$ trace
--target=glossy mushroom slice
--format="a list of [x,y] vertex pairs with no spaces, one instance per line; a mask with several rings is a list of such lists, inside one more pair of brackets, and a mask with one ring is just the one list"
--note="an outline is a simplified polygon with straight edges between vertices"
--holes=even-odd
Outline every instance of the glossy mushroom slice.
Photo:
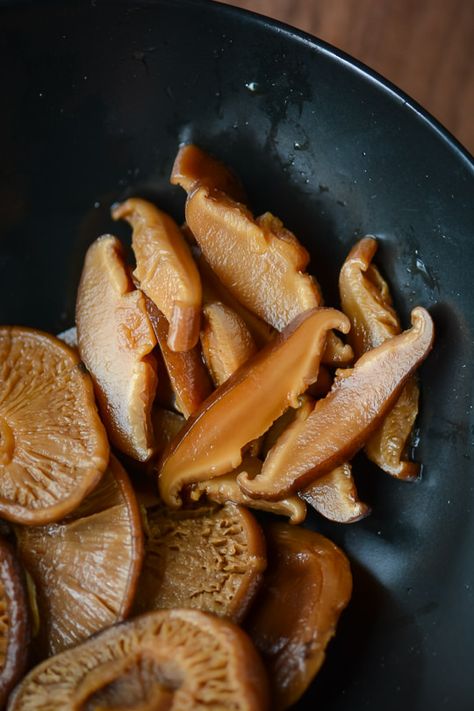
[[201,334],[201,343],[206,364],[216,386],[221,385],[242,365],[257,352],[257,347],[245,323],[236,313],[220,302],[215,302],[206,305],[203,310],[204,322]]
[[230,504],[185,511],[172,511],[159,504],[147,508],[147,523],[145,543],[146,553],[135,605],[135,612],[146,612],[157,609],[182,608],[196,608],[237,622],[243,618],[259,587],[266,564],[265,543],[260,527],[250,512],[241,507]]
[[157,385],[156,366],[152,353],[156,340],[145,308],[145,298],[141,291],[135,289],[125,263],[123,247],[117,238],[107,235],[95,241],[87,251],[77,297],[76,312],[79,352],[93,379],[101,414],[112,443],[121,451],[139,461],[146,461],[152,455],[154,443],[150,415]]
[[[347,462],[317,479],[308,487],[299,492],[299,496],[310,505],[319,513],[330,520],[342,523],[350,523],[355,522],[370,514],[370,507],[359,500],[350,464]],[[265,436],[263,446],[263,453],[265,457],[284,432],[295,421],[304,422],[314,409],[314,399],[305,395],[300,398],[300,404],[297,409],[289,408],[274,424]],[[262,465],[249,469],[241,468],[251,480],[260,473]],[[280,501],[273,501],[274,505],[293,502],[296,497],[292,496]],[[266,506],[270,506],[272,502],[264,499],[252,499],[256,503],[262,501]],[[286,439],[287,446],[292,447],[292,437]],[[290,523],[300,522],[290,519]],[[217,485],[221,478],[215,480]],[[246,496],[242,491],[242,497]]]
[[200,277],[189,248],[178,226],[171,217],[147,201],[137,198],[132,198],[114,208],[112,214],[114,219],[126,219],[133,228],[132,246],[136,260],[134,275],[143,291],[156,305],[165,316],[169,324],[167,340],[168,346],[172,351],[187,351],[197,344],[199,336],[201,297],[201,288]]
[[91,379],[84,369],[76,352],[55,337],[32,329],[0,326],[0,516],[15,522],[35,525],[60,519],[76,507],[99,480],[107,465],[109,450],[106,434],[97,412]]
[[180,505],[180,492],[186,486],[227,473],[238,467],[242,460],[242,448],[251,441],[261,436],[288,406],[297,403],[298,396],[316,379],[321,355],[324,349],[327,333],[332,327],[344,331],[349,326],[346,318],[339,312],[333,309],[315,309],[299,316],[268,345],[242,366],[204,402],[202,406],[189,421],[169,450],[159,472],[159,485],[162,498],[168,505],[176,507]]
[[184,352],[175,352],[170,349],[167,342],[168,328],[168,321],[151,300],[147,299],[146,305],[152,326],[158,342],[169,377],[171,386],[175,396],[177,409],[187,418],[197,411],[203,402],[212,392],[212,384],[202,360],[200,350],[196,347]]
[[319,513],[329,520],[340,523],[354,523],[368,516],[371,511],[370,507],[359,499],[357,490],[352,473],[352,468],[350,462],[344,462],[343,464],[318,478],[311,484],[300,492],[300,496]]
[[339,616],[350,600],[352,589],[352,578],[348,561],[342,551],[326,538],[309,530],[277,523],[265,527],[268,548],[269,562],[262,590],[245,626],[263,659],[268,671],[272,694],[272,709],[278,711],[288,708],[300,698],[309,685],[324,661],[327,644],[334,635]]
[[79,646],[47,660],[32,670],[16,690],[10,702],[9,711],[69,711],[73,709],[89,711],[126,709],[130,711],[161,711],[184,709],[196,711],[268,711],[268,685],[261,661],[246,634],[232,623],[196,610],[170,610],[154,612],[111,628]]
[[35,651],[41,658],[57,653],[80,642],[100,630],[126,617],[132,603],[143,557],[143,544],[140,511],[128,478],[120,463],[112,455],[108,468],[99,485],[82,503],[76,511],[59,523],[36,527],[18,527],[16,531],[20,559],[34,582],[40,622],[39,636],[35,643]]
[[186,220],[200,246],[206,260],[231,293],[249,309],[280,331],[298,314],[319,305],[320,301],[317,288],[310,276],[303,273],[309,261],[309,255],[293,234],[286,230],[277,218],[267,215],[255,220],[249,210],[221,192],[202,186],[193,191],[188,197],[186,205]]
[[328,396],[316,403],[313,411],[306,420],[295,421],[283,434],[267,456],[261,473],[252,480],[244,472],[238,476],[238,484],[250,496],[272,499],[280,499],[311,484],[316,478],[348,460],[361,448],[395,402],[406,381],[431,350],[434,334],[434,327],[429,312],[418,306],[412,313],[412,328],[362,356],[351,370],[340,371]]
[[197,248],[193,250],[194,257],[200,272],[203,290],[203,302],[205,305],[220,302],[236,313],[246,326],[258,348],[268,344],[274,337],[276,333],[272,327],[247,308],[237,300],[218,278],[204,258],[200,249]]
[[4,708],[9,693],[14,686],[22,676],[26,667],[30,637],[30,630],[27,597],[24,584],[24,577],[10,546],[6,541],[0,538],[0,708]]
[[[358,242],[351,250],[341,270],[339,284],[342,305],[352,324],[350,339],[357,357],[401,332],[400,321],[393,307],[389,287],[372,261],[377,249],[377,243],[374,238],[366,237]],[[419,389],[414,376],[408,380],[392,410],[385,417],[381,425],[367,442],[365,449],[367,456],[376,464],[386,472],[401,479],[412,479],[418,477],[420,468],[418,464],[408,461],[404,457],[418,411]]]
[[204,151],[194,144],[188,144],[180,147],[173,166],[170,181],[174,185],[179,185],[190,194],[197,186],[206,185],[211,188],[218,188],[238,202],[245,202],[245,193],[239,180],[225,165]]
[[288,517],[291,524],[301,524],[306,517],[306,503],[296,495],[277,501],[267,501],[263,499],[255,499],[247,496],[240,488],[237,482],[237,477],[241,470],[248,472],[251,476],[255,476],[261,471],[262,461],[256,458],[250,458],[243,461],[241,467],[231,473],[197,484],[191,489],[190,498],[196,502],[204,495],[211,501],[221,504],[230,502],[258,510],[269,512],[274,514]]

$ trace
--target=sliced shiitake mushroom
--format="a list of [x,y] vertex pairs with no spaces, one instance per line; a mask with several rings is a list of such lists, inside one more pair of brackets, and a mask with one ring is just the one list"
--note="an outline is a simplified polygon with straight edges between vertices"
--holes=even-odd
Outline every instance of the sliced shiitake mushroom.
[[199,335],[201,296],[201,288],[200,277],[189,248],[178,226],[171,217],[147,201],[137,198],[131,198],[114,208],[112,214],[115,220],[125,218],[133,228],[132,246],[136,260],[134,275],[143,291],[156,305],[165,316],[169,324],[167,343],[171,351],[186,351],[196,345]]
[[298,314],[319,304],[317,288],[310,276],[303,273],[309,261],[309,255],[292,233],[285,229],[280,221],[267,214],[255,220],[249,210],[221,192],[201,186],[189,194],[186,206],[186,221],[195,236],[206,259],[219,278],[240,302],[280,331]]
[[161,496],[168,505],[177,507],[181,504],[180,493],[183,487],[228,473],[242,464],[242,447],[263,434],[288,406],[294,405],[299,395],[316,379],[321,355],[324,349],[327,331],[334,328],[344,331],[349,326],[346,317],[335,309],[314,309],[299,316],[267,346],[242,366],[207,399],[186,425],[172,444],[160,469],[159,482]]
[[9,692],[22,676],[26,667],[30,637],[30,630],[27,597],[24,584],[24,577],[11,547],[7,542],[0,538],[0,708],[4,708]]
[[272,327],[238,301],[218,278],[204,258],[200,249],[196,247],[193,251],[195,260],[200,272],[203,291],[203,301],[204,305],[216,302],[221,302],[239,316],[245,324],[258,348],[268,344],[273,338],[276,332]]
[[354,523],[369,515],[371,511],[370,507],[359,499],[355,482],[352,473],[352,466],[348,461],[319,478],[300,492],[300,496],[318,512],[326,518],[339,523]]
[[265,531],[268,546],[269,564],[264,580],[264,584],[245,626],[266,664],[272,691],[272,709],[283,710],[295,703],[305,691],[323,663],[328,642],[333,637],[339,616],[350,600],[352,589],[352,578],[348,561],[342,551],[326,538],[306,529],[277,523],[266,526]]
[[285,430],[267,456],[260,475],[251,480],[244,471],[238,478],[238,483],[249,496],[278,500],[311,484],[315,479],[351,458],[364,444],[396,401],[405,383],[431,350],[434,336],[434,326],[428,311],[418,306],[412,313],[412,328],[383,343],[377,348],[364,354],[356,363],[354,368],[339,372],[331,391],[325,398],[317,402],[311,414],[305,420],[297,420]]
[[252,477],[257,475],[261,470],[262,464],[261,460],[255,457],[248,457],[243,461],[241,466],[233,472],[197,484],[191,489],[190,496],[191,500],[198,501],[204,495],[211,501],[221,504],[229,502],[287,517],[292,524],[298,524],[304,521],[307,511],[305,502],[297,496],[293,496],[277,501],[268,501],[249,497],[242,491],[237,482],[237,477],[240,471],[245,471]]
[[212,391],[212,383],[202,360],[200,351],[197,346],[184,352],[175,352],[170,349],[167,342],[168,334],[168,321],[151,300],[147,299],[146,304],[148,312],[164,361],[175,397],[177,409],[187,418],[197,411],[202,403]]
[[221,385],[245,362],[256,353],[257,347],[243,319],[229,307],[220,302],[212,302],[203,307],[204,322],[200,337],[205,361],[215,385]]
[[[335,469],[315,480],[311,485],[299,492],[299,496],[309,504],[319,513],[329,519],[341,523],[351,523],[359,520],[370,513],[370,507],[359,500],[350,464],[346,462]],[[265,436],[263,444],[263,453],[265,457],[284,432],[296,421],[303,422],[309,417],[314,407],[314,401],[309,396],[305,395],[300,398],[300,404],[297,409],[289,408],[274,424]],[[262,466],[246,471],[251,480],[258,475]],[[296,497],[292,496],[280,501],[273,501],[274,505],[293,501]],[[287,436],[286,446],[293,447],[293,438]],[[262,499],[253,499],[254,502],[263,501],[268,506],[273,502]],[[217,478],[216,485],[221,480]],[[296,521],[290,519],[291,524]],[[241,470],[246,470],[242,465]]]
[[146,461],[153,453],[153,434],[150,415],[157,385],[156,366],[152,353],[156,340],[145,308],[145,298],[141,291],[135,289],[125,262],[123,247],[117,238],[107,235],[95,241],[87,251],[77,297],[76,312],[79,352],[93,379],[100,410],[112,443],[121,451],[139,461]]
[[[352,248],[342,267],[339,279],[340,296],[343,309],[350,319],[352,325],[350,339],[357,357],[400,333],[401,329],[400,321],[392,303],[389,287],[372,261],[377,249],[377,241],[371,237],[365,237]],[[417,478],[420,470],[420,465],[406,460],[406,451],[418,411],[419,389],[415,375],[407,381],[397,401],[380,426],[369,439],[365,447],[366,455],[384,471],[398,478],[407,480]]]
[[159,504],[146,508],[147,524],[145,542],[145,558],[139,583],[135,607],[136,612],[182,607],[195,608],[237,621],[242,619],[259,587],[266,564],[265,543],[261,529],[251,513],[244,508],[230,504],[221,507],[215,506],[186,511],[172,511]]
[[237,177],[231,172],[229,168],[194,144],[188,144],[180,147],[175,160],[170,178],[171,183],[182,187],[190,194],[198,185],[206,185],[212,188],[218,188],[239,202],[245,202],[245,193],[241,184]]
[[21,560],[34,582],[40,621],[39,637],[35,640],[35,650],[40,658],[57,653],[80,642],[100,630],[126,617],[132,603],[143,557],[143,544],[140,511],[128,477],[119,462],[112,456],[107,470],[98,486],[82,503],[77,510],[59,523],[35,527],[17,527],[18,552]]
[[55,337],[34,329],[0,326],[0,515],[9,520],[26,524],[40,524],[60,519],[76,507],[99,480],[107,465],[109,454],[109,448],[105,430],[98,416],[91,379],[84,369],[76,352]]
[[196,610],[170,610],[154,612],[111,628],[81,645],[44,662],[31,671],[16,690],[10,702],[10,711],[90,711],[127,709],[131,711],[165,711],[175,709],[202,711],[268,711],[268,683],[259,656],[245,633],[230,622]]

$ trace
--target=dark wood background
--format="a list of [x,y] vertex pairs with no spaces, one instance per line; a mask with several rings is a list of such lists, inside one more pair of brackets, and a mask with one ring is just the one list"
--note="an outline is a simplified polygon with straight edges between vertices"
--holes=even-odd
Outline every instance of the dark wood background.
[[354,56],[393,82],[416,100],[447,127],[470,152],[474,154],[474,0],[223,0],[230,3],[280,20],[311,33]]

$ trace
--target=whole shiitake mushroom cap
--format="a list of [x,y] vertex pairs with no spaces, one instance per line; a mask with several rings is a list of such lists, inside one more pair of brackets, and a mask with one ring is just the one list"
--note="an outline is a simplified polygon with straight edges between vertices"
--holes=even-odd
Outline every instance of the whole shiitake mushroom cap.
[[21,677],[26,667],[30,635],[27,599],[24,586],[22,572],[10,546],[6,541],[0,538],[0,709],[4,707],[9,692]]
[[51,335],[30,328],[2,326],[0,330],[0,516],[17,523],[39,525],[62,518],[79,505],[82,500],[98,482],[108,463],[109,449],[106,433],[98,415],[91,381],[75,351]]
[[34,645],[37,657],[41,658],[57,653],[82,641],[91,635],[125,618],[129,611],[134,595],[143,557],[143,543],[140,512],[132,487],[124,470],[118,461],[112,456],[107,470],[98,486],[82,503],[78,509],[60,522],[38,527],[17,527],[16,532],[20,558],[34,582],[41,629]]
[[9,711],[52,711],[127,709],[131,711],[155,710],[232,711],[265,711],[269,708],[266,677],[259,657],[245,633],[233,624],[197,610],[170,610],[151,613],[111,628],[81,645],[47,660],[31,671],[16,690],[10,701]]
[[146,553],[142,573],[140,578],[135,606],[136,612],[182,607],[195,608],[228,618],[236,622],[242,619],[259,588],[266,565],[265,542],[260,526],[250,512],[244,508],[230,503],[223,506],[210,506],[192,510],[169,510],[160,503],[147,509]]

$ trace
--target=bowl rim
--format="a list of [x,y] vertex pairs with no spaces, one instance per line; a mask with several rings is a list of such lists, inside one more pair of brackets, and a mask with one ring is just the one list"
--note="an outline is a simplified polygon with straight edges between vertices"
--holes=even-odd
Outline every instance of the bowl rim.
[[[449,130],[424,107],[396,85],[378,72],[346,52],[312,34],[281,21],[253,11],[223,3],[218,0],[172,0],[172,2],[200,6],[216,5],[227,14],[243,17],[247,16],[262,25],[277,30],[282,34],[310,47],[327,56],[335,58],[339,64],[343,65],[367,79],[400,103],[403,107],[412,112],[449,146],[467,166],[474,173],[474,157],[469,151]],[[153,4],[162,3],[171,4],[169,0],[145,0],[146,4]]]
[[[177,4],[200,7],[215,7],[215,11],[251,21],[294,40],[324,55],[335,59],[337,63],[344,66],[349,70],[369,81],[416,116],[450,148],[474,175],[474,157],[469,151],[445,126],[420,104],[392,82],[370,67],[344,51],[310,33],[283,22],[260,13],[220,2],[219,0],[90,0],[89,7],[93,9],[100,6],[110,6],[119,5],[151,7],[160,5],[176,6]],[[0,9],[19,9],[26,6],[37,6],[41,4],[46,7],[65,6],[84,6],[84,0],[0,0]]]

